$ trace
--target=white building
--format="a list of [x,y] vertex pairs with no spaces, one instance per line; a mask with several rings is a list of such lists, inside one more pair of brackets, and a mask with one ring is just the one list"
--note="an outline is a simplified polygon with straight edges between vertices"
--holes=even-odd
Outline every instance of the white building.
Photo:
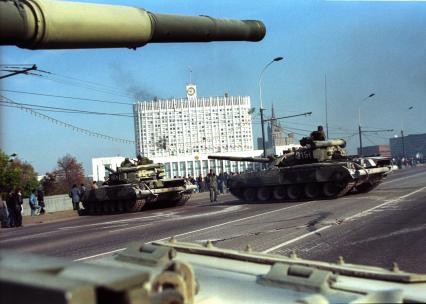
[[242,163],[208,160],[207,155],[220,154],[244,156],[260,156],[259,151],[253,151],[253,145],[252,124],[250,112],[251,104],[249,96],[233,96],[197,97],[196,85],[191,84],[186,87],[187,97],[179,99],[162,99],[138,102],[134,105],[135,125],[136,153],[158,162],[164,163],[166,167],[166,173],[168,177],[207,174],[211,168],[217,172],[240,172],[251,168],[248,163]]
[[92,158],[92,170],[93,180],[96,181],[105,181],[105,179],[109,174],[109,172],[104,168],[107,167],[111,169],[116,170],[119,165],[124,161],[125,157],[118,156],[116,157],[115,157]]

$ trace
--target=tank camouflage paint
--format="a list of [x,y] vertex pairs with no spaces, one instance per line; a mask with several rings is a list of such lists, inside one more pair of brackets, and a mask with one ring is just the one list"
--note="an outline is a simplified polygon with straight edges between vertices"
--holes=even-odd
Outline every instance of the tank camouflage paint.
[[294,201],[306,199],[327,199],[340,197],[352,191],[366,192],[376,187],[391,170],[390,159],[378,156],[374,157],[347,156],[344,148],[347,143],[342,139],[322,141],[314,141],[308,138],[304,138],[300,141],[302,148],[286,151],[282,156],[266,157],[268,158],[255,157],[209,156],[209,159],[237,161],[259,162],[267,164],[267,169],[256,172],[249,172],[229,177],[227,186],[232,194],[241,199],[248,202],[261,201]]
[[158,207],[171,207],[184,205],[191,196],[196,186],[182,178],[177,178],[169,179],[164,177],[164,165],[159,163],[153,164],[138,164],[127,159],[116,171],[105,167],[110,173],[108,178],[104,184],[97,189],[92,189],[85,192],[82,198],[84,209],[80,214],[84,215],[107,214],[129,212],[137,212],[147,208]]

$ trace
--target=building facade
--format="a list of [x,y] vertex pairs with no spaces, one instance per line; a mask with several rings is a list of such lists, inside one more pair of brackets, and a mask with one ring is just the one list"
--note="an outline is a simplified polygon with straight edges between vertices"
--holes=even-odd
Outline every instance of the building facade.
[[400,158],[404,157],[403,152],[403,145],[405,149],[405,156],[408,158],[418,158],[423,159],[426,155],[426,133],[421,134],[415,134],[404,136],[404,140],[403,142],[401,137],[389,138],[391,154],[392,158]]
[[246,156],[258,153],[253,150],[252,122],[250,113],[251,105],[250,96],[233,96],[197,97],[197,89],[195,85],[191,84],[186,87],[187,97],[178,99],[160,99],[138,102],[133,106],[134,116],[136,151],[136,155],[140,154],[157,162],[165,163],[166,173],[169,177],[207,174],[210,169],[217,171],[240,172],[248,169],[247,164],[228,164],[224,162],[207,160],[207,156],[214,154],[224,154],[229,155],[236,154]]
[[[388,145],[376,145],[372,146],[369,146],[363,147],[363,155],[366,156],[381,155],[379,156],[390,157],[391,155],[390,150],[390,146]],[[357,152],[359,156],[360,154],[360,148],[357,148]]]
[[113,157],[93,158],[92,161],[92,177],[94,181],[101,182],[105,181],[109,174],[108,170],[104,168],[106,167],[115,170],[116,170],[119,165],[124,161],[125,157],[117,156],[118,157]]

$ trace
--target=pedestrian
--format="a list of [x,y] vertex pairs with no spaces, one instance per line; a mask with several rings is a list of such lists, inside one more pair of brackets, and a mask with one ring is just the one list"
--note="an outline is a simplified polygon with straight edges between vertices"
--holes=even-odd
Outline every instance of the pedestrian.
[[96,181],[93,181],[91,187],[92,190],[97,189],[98,189],[98,186]]
[[79,188],[80,192],[80,197],[81,199],[86,191],[86,188],[84,184],[82,182],[80,185],[80,190]]
[[223,189],[224,181],[224,176],[222,172],[221,172],[218,177],[217,179],[218,183],[218,189],[220,194],[223,194],[224,192],[224,187]]
[[227,193],[229,192],[228,185],[228,177],[229,177],[227,172],[225,172],[223,176],[225,191]]
[[38,189],[37,192],[37,196],[38,204],[40,207],[40,214],[44,214],[45,212],[45,207],[44,196],[44,192],[40,189]]
[[10,226],[9,218],[9,214],[7,205],[5,201],[4,202],[0,193],[0,223],[2,228],[9,228]]
[[80,204],[80,194],[81,196],[80,190],[75,183],[72,187],[72,188],[69,193],[69,197],[72,199],[73,209],[79,211],[80,209],[79,202]]
[[31,192],[29,200],[29,203],[31,211],[31,216],[38,216],[40,213],[40,209],[41,209],[39,205],[38,204],[36,193],[36,191],[34,188]]
[[20,188],[15,193],[15,219],[16,221],[15,226],[18,227],[22,227],[22,212],[23,200],[23,196]]
[[203,183],[203,179],[201,173],[197,178],[198,192],[203,192],[204,190]]
[[13,190],[11,190],[8,194],[6,199],[7,211],[8,209],[9,225],[11,227],[15,227],[15,221],[16,223],[15,214],[15,210],[14,212],[15,206],[15,195]]
[[210,199],[210,203],[217,202],[217,198],[218,190],[217,192],[218,186],[218,182],[217,177],[214,171],[212,170],[210,170],[210,172],[208,176],[209,177],[209,181]]
[[209,190],[210,188],[210,175],[211,171],[213,170],[210,170],[210,173],[208,173],[204,179],[205,181],[205,186],[206,190]]

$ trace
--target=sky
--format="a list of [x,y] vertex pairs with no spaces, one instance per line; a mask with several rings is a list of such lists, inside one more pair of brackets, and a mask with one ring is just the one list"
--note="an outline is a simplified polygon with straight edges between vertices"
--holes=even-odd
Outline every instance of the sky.
[[[398,135],[403,127],[405,135],[426,133],[426,2],[422,1],[287,1],[207,1],[203,0],[179,1],[168,0],[152,1],[93,1],[89,2],[117,4],[142,7],[152,12],[189,15],[207,15],[218,18],[243,19],[256,19],[264,22],[267,30],[266,37],[260,42],[223,42],[176,44],[149,44],[136,50],[122,49],[45,50],[32,51],[10,46],[0,48],[1,64],[36,64],[42,76],[19,75],[0,80],[0,94],[14,102],[95,112],[119,113],[123,116],[37,111],[50,117],[80,128],[118,138],[134,140],[134,130],[131,105],[136,99],[186,97],[185,88],[191,74],[199,96],[240,95],[251,97],[252,105],[257,109],[253,116],[254,141],[260,135],[259,100],[259,77],[263,67],[274,58],[280,56],[285,59],[269,66],[263,77],[262,92],[266,116],[270,115],[273,103],[277,117],[313,111],[311,116],[280,120],[284,130],[295,132],[297,140],[306,135],[318,125],[325,125],[325,100],[327,95],[329,134],[331,138],[343,138],[347,140],[349,153],[355,153],[358,145],[358,109],[361,108],[361,125],[364,130],[394,130],[383,132],[367,132],[363,138],[363,145],[388,144],[389,138]],[[135,156],[135,145],[90,136],[20,109],[8,107],[0,106],[0,127],[1,149],[9,154],[17,153],[19,158],[32,164],[40,176],[53,170],[58,159],[67,154],[75,156],[84,165],[86,175],[91,175],[91,159],[95,157],[122,156]],[[80,100],[19,93],[11,91],[84,98],[92,100]],[[328,91],[325,95],[325,77]],[[374,97],[365,99],[374,92]]]

